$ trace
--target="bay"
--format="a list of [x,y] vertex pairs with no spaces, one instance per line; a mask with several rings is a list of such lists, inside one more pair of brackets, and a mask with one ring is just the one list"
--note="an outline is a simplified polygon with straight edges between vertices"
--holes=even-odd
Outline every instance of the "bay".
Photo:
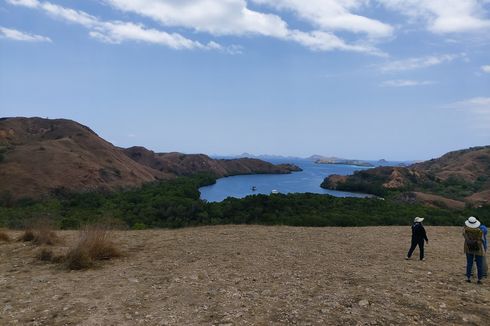
[[[216,184],[199,188],[201,195],[201,199],[211,202],[218,202],[222,201],[228,197],[241,198],[251,195],[258,194],[271,194],[272,190],[282,193],[310,193],[327,194],[338,197],[365,197],[370,196],[365,194],[347,192],[323,189],[320,185],[326,177],[332,174],[347,175],[353,174],[354,171],[366,169],[366,167],[362,167],[349,165],[325,164],[317,164],[310,160],[304,159],[268,159],[272,164],[291,163],[301,167],[304,171],[289,174],[267,175],[269,174],[243,175],[221,178],[217,180]],[[255,191],[251,189],[255,186]]]

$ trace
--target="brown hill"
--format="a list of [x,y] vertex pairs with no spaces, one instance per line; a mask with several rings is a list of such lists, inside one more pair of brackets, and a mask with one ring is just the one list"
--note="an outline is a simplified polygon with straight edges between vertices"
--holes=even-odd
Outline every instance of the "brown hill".
[[301,170],[296,166],[287,164],[279,165],[275,165],[258,159],[244,158],[225,160],[221,159],[217,160],[203,154],[185,154],[173,152],[171,153],[156,153],[143,147],[133,147],[123,150],[128,156],[137,162],[153,169],[166,173],[177,175],[190,175],[201,172],[213,173],[218,177],[246,174],[283,174]]
[[437,206],[446,206],[456,208],[462,208],[466,203],[477,204],[490,203],[490,146],[485,146],[450,152],[439,158],[415,164],[408,167],[381,167],[357,172],[351,176],[343,176],[333,175],[326,178],[322,184],[324,188],[372,193],[381,196],[389,195],[395,191],[402,194],[397,197],[406,201],[421,202]]
[[62,189],[71,191],[110,190],[139,186],[144,183],[203,172],[213,173],[218,177],[240,174],[267,173],[288,173],[299,170],[295,165],[276,165],[256,159],[215,160],[203,154],[155,153],[142,147],[134,147],[127,149],[118,148],[101,138],[89,128],[71,120],[59,119],[54,120],[38,118],[1,118],[0,123],[0,194],[8,194],[14,198],[29,197],[36,198]]
[[96,189],[104,189],[111,190],[131,186],[137,186],[143,183],[171,177],[170,176],[137,163],[130,159],[120,150],[101,138],[89,128],[73,121],[62,119],[53,120],[38,118],[3,118],[0,122],[0,144],[3,148],[3,160],[0,164],[0,193],[8,192],[15,197],[36,197],[63,188],[69,190],[84,191]]

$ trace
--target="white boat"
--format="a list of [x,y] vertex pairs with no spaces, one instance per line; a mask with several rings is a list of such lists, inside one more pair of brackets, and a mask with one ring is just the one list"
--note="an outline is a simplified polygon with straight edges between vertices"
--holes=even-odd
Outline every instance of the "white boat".
[[277,194],[280,192],[278,190],[274,189],[271,191],[271,194]]

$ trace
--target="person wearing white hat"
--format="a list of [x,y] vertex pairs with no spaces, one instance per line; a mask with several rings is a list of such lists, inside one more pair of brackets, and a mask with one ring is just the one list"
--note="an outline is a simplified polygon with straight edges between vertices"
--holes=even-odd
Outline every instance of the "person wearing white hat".
[[405,259],[407,260],[410,259],[416,247],[419,246],[420,256],[420,260],[425,260],[424,255],[424,239],[427,244],[429,241],[424,227],[422,224],[423,218],[419,217],[415,217],[414,222],[412,226],[412,233],[411,246]]
[[464,251],[466,255],[467,259],[467,265],[466,272],[467,282],[471,283],[471,277],[473,265],[473,262],[476,261],[478,278],[477,284],[482,284],[481,280],[483,276],[483,257],[484,253],[483,244],[483,231],[479,228],[481,223],[475,217],[471,216],[465,222],[465,226],[463,231],[463,235],[465,240],[464,245]]

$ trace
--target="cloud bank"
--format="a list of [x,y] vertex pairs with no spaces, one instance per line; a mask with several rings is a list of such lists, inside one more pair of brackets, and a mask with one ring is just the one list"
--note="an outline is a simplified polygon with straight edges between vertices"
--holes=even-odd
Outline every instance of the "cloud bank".
[[[380,43],[388,41],[396,37],[397,30],[403,29],[405,25],[416,26],[435,34],[468,33],[487,33],[490,29],[490,20],[485,10],[489,0],[297,0],[98,0],[119,11],[150,19],[159,24],[163,29],[180,28],[179,33],[171,33],[164,30],[146,27],[141,23],[101,19],[83,11],[73,9],[46,1],[36,0],[6,0],[9,4],[40,10],[54,17],[85,26],[89,31],[89,35],[98,40],[109,43],[120,43],[126,41],[137,41],[164,45],[174,49],[209,49],[236,52],[236,47],[230,51],[215,41],[202,43],[182,34],[204,33],[214,38],[225,36],[241,37],[250,36],[268,37],[296,43],[313,51],[349,51],[381,56],[387,56],[379,47]],[[406,18],[407,22],[394,26],[378,17],[370,17],[379,6],[390,12],[395,12]],[[291,17],[304,24],[299,28],[291,28]],[[414,65],[424,64],[415,62]]]
[[215,42],[204,44],[187,38],[177,33],[169,33],[155,29],[147,28],[143,25],[130,22],[114,21],[104,21],[83,11],[76,10],[64,7],[48,2],[43,2],[36,0],[6,0],[11,4],[40,10],[53,17],[83,26],[89,30],[89,35],[97,40],[108,43],[120,43],[126,41],[140,41],[144,42],[164,45],[174,49],[220,49],[223,47]]

